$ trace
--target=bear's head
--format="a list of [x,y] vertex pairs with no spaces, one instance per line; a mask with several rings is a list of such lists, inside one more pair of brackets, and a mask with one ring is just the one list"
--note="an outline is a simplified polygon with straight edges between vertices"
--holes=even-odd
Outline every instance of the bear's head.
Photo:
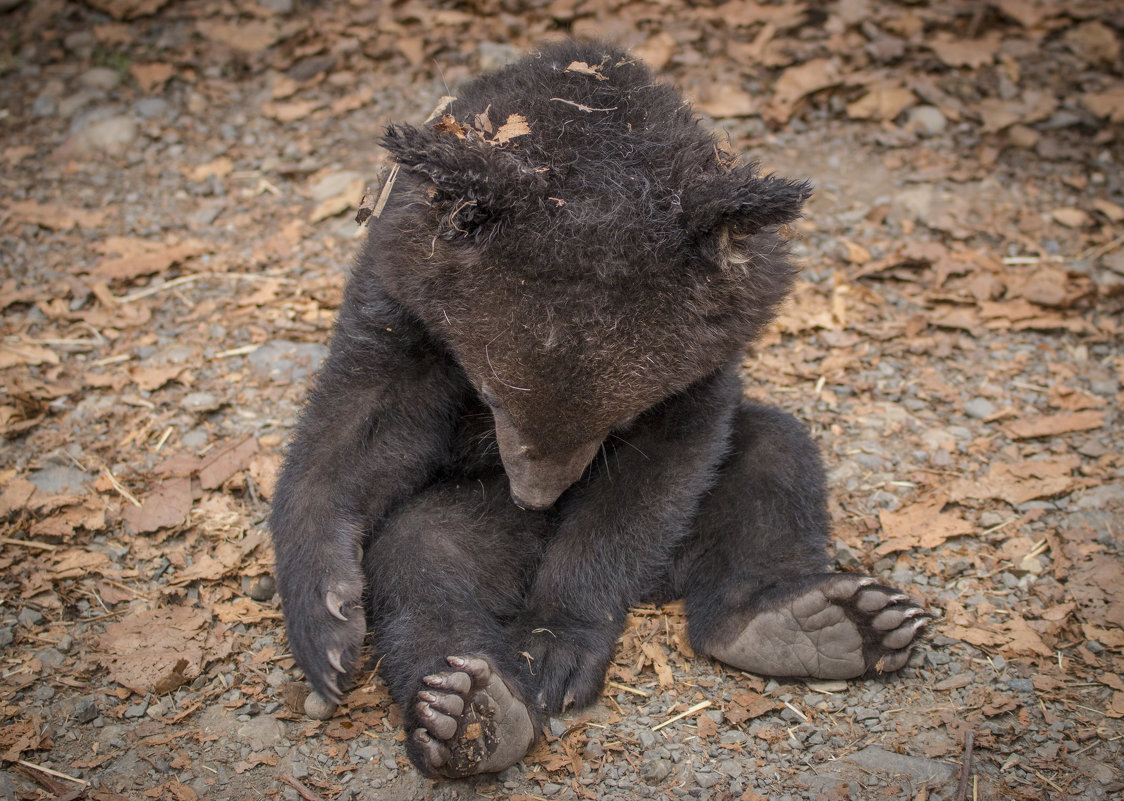
[[411,311],[451,351],[482,398],[493,410],[500,453],[516,502],[528,508],[547,508],[581,475],[608,436],[666,398],[725,365],[760,333],[790,289],[795,273],[776,227],[798,217],[811,186],[759,172],[755,165],[738,165],[698,123],[686,102],[672,88],[653,82],[648,70],[622,52],[591,44],[556,47],[469,84],[436,122],[420,127],[391,125],[382,141],[401,167],[386,208],[371,227],[367,249],[389,293]]

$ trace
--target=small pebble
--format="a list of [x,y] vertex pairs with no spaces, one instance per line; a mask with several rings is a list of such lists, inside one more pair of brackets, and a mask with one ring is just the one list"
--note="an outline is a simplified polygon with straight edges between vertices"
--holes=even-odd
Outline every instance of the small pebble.
[[314,690],[305,698],[304,705],[304,712],[308,717],[319,720],[328,720],[336,713],[337,705],[325,699]]
[[253,600],[262,602],[270,600],[274,595],[276,591],[276,583],[272,576],[268,575],[262,575],[254,583],[250,591],[250,596]]
[[985,419],[991,416],[995,411],[995,406],[989,401],[983,398],[975,398],[965,403],[965,413],[970,417],[977,419]]
[[926,136],[936,136],[943,132],[947,126],[947,120],[944,114],[937,108],[933,106],[921,105],[910,110],[908,118],[908,128]]

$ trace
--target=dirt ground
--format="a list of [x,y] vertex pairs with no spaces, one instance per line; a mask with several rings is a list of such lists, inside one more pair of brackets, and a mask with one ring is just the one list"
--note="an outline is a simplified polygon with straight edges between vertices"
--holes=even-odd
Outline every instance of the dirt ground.
[[[685,3],[678,0],[481,0],[426,2],[249,0],[0,0],[0,656],[0,799],[742,799],[1120,799],[1124,790],[1124,355],[1120,350],[1124,285],[1124,6],[1114,0],[869,0]],[[465,77],[501,64],[546,38],[569,35],[608,37],[629,47],[682,89],[742,154],[818,185],[806,217],[791,232],[805,270],[793,302],[745,362],[746,393],[784,406],[810,425],[829,463],[837,563],[904,585],[937,615],[930,637],[900,676],[883,682],[779,683],[730,670],[689,653],[679,607],[634,611],[600,703],[552,723],[545,743],[518,766],[475,782],[436,783],[420,777],[403,756],[395,709],[374,671],[330,721],[304,716],[302,677],[287,654],[265,523],[274,475],[311,374],[321,356],[360,230],[352,220],[361,196],[390,166],[373,141],[388,120],[419,121]]]

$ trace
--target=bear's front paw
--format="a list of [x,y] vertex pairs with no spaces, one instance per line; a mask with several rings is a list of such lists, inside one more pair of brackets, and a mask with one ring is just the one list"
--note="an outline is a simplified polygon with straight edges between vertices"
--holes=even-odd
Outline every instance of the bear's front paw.
[[712,656],[732,666],[761,675],[831,679],[846,679],[898,671],[907,663],[912,649],[924,631],[930,615],[899,590],[876,584],[873,578],[848,574],[830,574],[814,578],[791,591],[771,597],[756,610],[732,640],[706,648]]
[[351,680],[358,662],[366,630],[366,623],[362,600],[363,583],[360,578],[341,577],[337,575],[323,583],[312,582],[295,587],[290,586],[283,594],[284,613],[291,652],[318,693],[331,703],[338,703]]
[[408,749],[416,765],[427,774],[455,778],[504,770],[526,755],[535,738],[535,716],[488,659],[477,656],[451,656],[446,659],[452,670],[424,676],[425,688],[418,692],[414,708],[419,725],[410,735]]
[[612,658],[616,642],[616,630],[599,630],[592,626],[585,627],[570,624],[565,626],[540,625],[532,627],[524,641],[523,651],[532,685],[537,688],[536,702],[547,714],[557,714],[572,707],[580,708],[591,704],[601,691],[609,664]]

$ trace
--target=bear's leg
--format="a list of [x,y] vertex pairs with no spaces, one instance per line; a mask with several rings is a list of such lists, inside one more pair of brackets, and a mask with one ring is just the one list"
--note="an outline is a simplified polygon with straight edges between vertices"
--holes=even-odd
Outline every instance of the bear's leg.
[[692,532],[677,557],[673,575],[677,592],[685,597],[692,641],[697,649],[735,667],[762,675],[843,679],[902,669],[929,617],[903,593],[860,575],[831,572],[827,546],[829,528],[823,470],[818,451],[801,424],[777,408],[745,402],[737,412],[730,453],[711,492],[703,500]]
[[449,484],[423,492],[394,512],[376,534],[364,556],[376,649],[382,653],[381,669],[393,696],[404,711],[407,751],[415,765],[426,774],[453,778],[503,770],[524,756],[540,730],[538,712],[525,702],[517,653],[503,624],[519,611],[528,578],[537,561],[545,517],[516,509],[507,499],[506,480],[489,485],[473,482],[460,487]]

